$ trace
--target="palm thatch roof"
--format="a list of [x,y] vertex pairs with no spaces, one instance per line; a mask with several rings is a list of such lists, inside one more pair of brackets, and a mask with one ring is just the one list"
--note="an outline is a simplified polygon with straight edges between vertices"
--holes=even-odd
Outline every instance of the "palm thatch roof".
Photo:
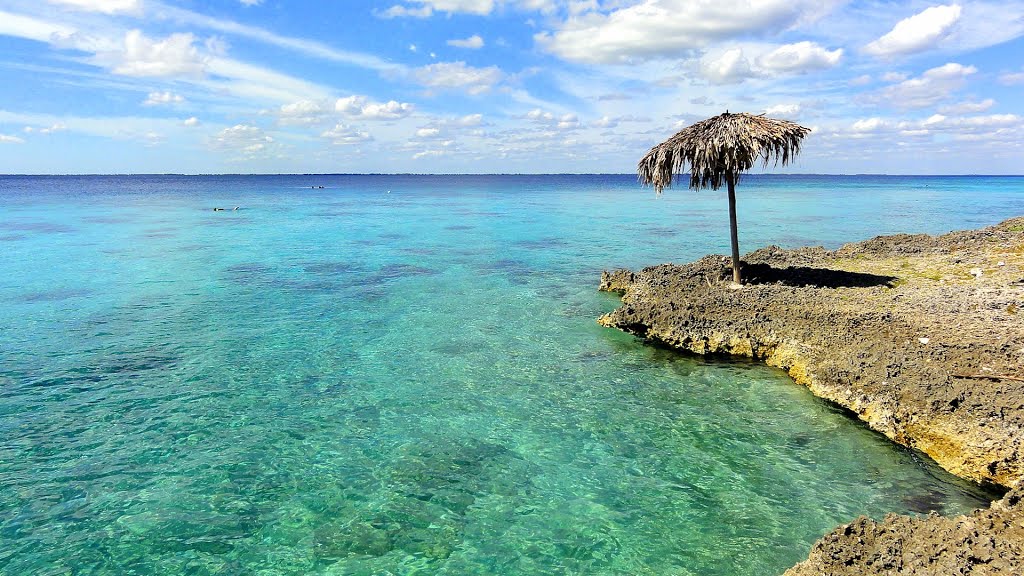
[[674,176],[682,173],[686,164],[690,167],[689,187],[695,189],[706,187],[717,189],[730,179],[735,183],[740,173],[750,169],[760,157],[766,167],[773,157],[776,164],[787,165],[799,151],[801,141],[811,130],[792,122],[744,113],[731,114],[727,112],[694,124],[680,131],[664,142],[652,148],[638,163],[638,178],[643,185],[653,185],[660,195],[663,188],[672,184]]

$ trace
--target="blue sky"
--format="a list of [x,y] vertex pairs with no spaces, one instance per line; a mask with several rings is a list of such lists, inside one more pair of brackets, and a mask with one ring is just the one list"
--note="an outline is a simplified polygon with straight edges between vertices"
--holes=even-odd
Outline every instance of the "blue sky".
[[1024,173],[1024,0],[981,2],[847,2],[828,0],[419,0],[308,2],[265,0],[0,0],[0,173],[187,173],[362,172],[464,173],[631,172],[642,153],[689,123],[727,110],[761,113],[797,121],[813,129],[792,172],[845,173]]

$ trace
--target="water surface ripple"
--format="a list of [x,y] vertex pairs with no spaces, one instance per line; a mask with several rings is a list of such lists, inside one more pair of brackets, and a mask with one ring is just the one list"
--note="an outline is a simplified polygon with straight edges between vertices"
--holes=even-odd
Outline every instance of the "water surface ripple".
[[[0,575],[197,574],[504,574],[773,575],[802,558],[821,533],[860,514],[962,512],[982,504],[986,496],[819,401],[780,372],[750,363],[706,362],[648,346],[593,322],[618,301],[595,290],[601,268],[686,260],[729,249],[723,194],[670,190],[660,200],[625,177],[0,177]],[[740,190],[741,239],[748,250],[767,243],[836,245],[882,232],[937,232],[989,224],[1024,211],[1024,180],[1008,178],[751,177]]]

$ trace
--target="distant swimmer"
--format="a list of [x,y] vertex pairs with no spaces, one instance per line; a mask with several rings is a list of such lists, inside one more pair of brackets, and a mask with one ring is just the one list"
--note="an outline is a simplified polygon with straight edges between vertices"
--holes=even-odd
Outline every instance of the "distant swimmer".
[[240,210],[238,209],[241,207],[237,206],[232,209],[234,211]]
[[214,210],[212,211],[222,211],[226,210],[224,208],[216,207],[212,209]]

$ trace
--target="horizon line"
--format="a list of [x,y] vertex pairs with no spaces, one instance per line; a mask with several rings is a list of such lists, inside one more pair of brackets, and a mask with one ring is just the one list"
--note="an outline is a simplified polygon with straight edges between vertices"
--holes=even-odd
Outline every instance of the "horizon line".
[[[174,172],[134,173],[2,173],[0,177],[84,177],[129,176],[135,177],[152,176],[174,176],[197,177],[222,176],[395,176],[635,176],[635,173],[565,172],[523,172],[515,173],[487,172],[445,173],[387,172],[297,173],[286,172],[278,173],[178,173]],[[1024,177],[1024,173],[1016,174],[985,174],[981,173],[939,174],[842,173],[810,172],[792,173],[763,172],[759,173],[746,173],[741,176],[851,176],[916,177]]]

